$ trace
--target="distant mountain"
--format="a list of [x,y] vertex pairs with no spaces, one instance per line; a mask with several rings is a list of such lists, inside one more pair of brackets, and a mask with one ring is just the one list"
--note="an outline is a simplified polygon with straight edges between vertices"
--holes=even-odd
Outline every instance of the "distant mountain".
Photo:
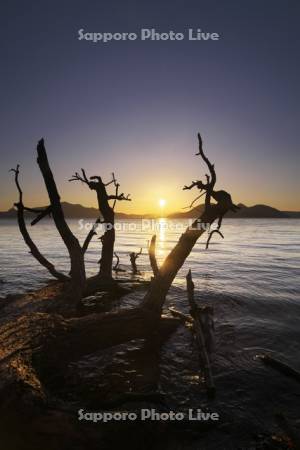
[[[250,207],[240,204],[241,209],[237,213],[229,212],[225,216],[229,218],[300,218],[300,212],[281,211],[266,205],[255,205]],[[73,204],[66,202],[62,202],[62,206],[64,211],[65,217],[70,218],[76,218],[78,219],[83,218],[96,219],[99,214],[97,209],[92,207],[85,207],[79,204]],[[188,211],[178,212],[168,215],[168,218],[196,218],[204,211],[204,203]],[[154,217],[150,215],[134,214],[128,214],[117,212],[116,214],[116,218],[121,219],[128,219],[149,218]],[[16,218],[16,210],[12,208],[7,211],[0,212],[0,219],[11,218]],[[33,213],[25,212],[26,216],[31,217],[35,216]],[[38,209],[43,209],[46,207],[35,208]]]
[[[99,215],[99,213],[98,209],[91,207],[85,207],[79,204],[73,204],[66,202],[62,202],[63,212],[64,210],[65,217],[74,218],[92,218],[96,219]],[[116,212],[116,217],[119,218],[140,218],[141,216],[142,215],[133,214],[129,214],[118,212]]]
[[285,215],[286,214],[289,216],[287,217],[294,218],[300,218],[300,212],[298,211],[283,211]]
[[[239,203],[240,208],[242,208],[235,213],[230,211],[226,214],[226,218],[295,218],[300,217],[300,212],[284,212],[266,205],[256,205],[249,207]],[[191,210],[184,212],[177,212],[172,214],[167,217],[171,218],[194,218],[198,217],[203,212],[204,208],[204,204],[203,204],[196,207]]]
[[[91,207],[86,207],[79,204],[73,204],[66,202],[61,202],[65,216],[65,217],[70,218],[78,218],[76,219],[85,218],[96,219],[99,215],[98,209]],[[116,212],[116,217],[120,219],[132,219],[136,218],[147,217],[146,216],[135,214],[128,214]],[[13,207],[7,211],[0,212],[0,219],[11,218],[16,217],[16,211]],[[25,216],[30,217],[35,217],[35,214],[27,211],[25,211]],[[37,207],[34,209],[45,209],[45,206],[41,207]]]

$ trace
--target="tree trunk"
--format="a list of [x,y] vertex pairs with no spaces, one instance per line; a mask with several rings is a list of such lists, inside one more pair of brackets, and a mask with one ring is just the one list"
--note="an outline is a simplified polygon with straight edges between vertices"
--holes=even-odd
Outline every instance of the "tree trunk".
[[92,314],[81,318],[65,319],[59,315],[44,313],[32,313],[24,315],[17,319],[13,318],[5,324],[0,326],[0,399],[3,407],[4,402],[16,405],[23,401],[32,404],[43,402],[47,395],[47,385],[52,377],[63,371],[69,362],[76,360],[99,349],[119,344],[132,339],[149,337],[153,332],[166,334],[174,330],[181,321],[170,318],[161,318],[158,329],[155,321],[155,327],[150,313],[142,308],[136,308],[117,312],[98,314]]
[[38,157],[37,161],[44,179],[50,201],[52,214],[57,229],[67,248],[70,257],[71,265],[71,281],[72,291],[77,299],[81,299],[85,284],[85,277],[84,254],[77,238],[74,236],[65,220],[64,215],[60,201],[60,197],[56,185],[52,172],[50,168],[45,148],[43,139],[39,141],[37,148]]
[[102,195],[102,199],[98,198],[99,208],[106,226],[107,228],[102,238],[102,253],[100,261],[100,265],[99,276],[106,278],[112,278],[112,270],[114,251],[115,235],[114,222],[115,224],[114,210],[110,206],[107,199]]
[[219,217],[219,211],[216,205],[211,205],[208,211],[205,211],[201,217],[193,223],[191,227],[187,228],[185,232],[181,236],[178,242],[166,258],[159,270],[159,274],[151,282],[150,288],[145,297],[143,302],[143,306],[156,311],[156,314],[160,315],[165,299],[167,293],[175,277],[192,250],[199,237],[206,231],[206,225],[210,224]]

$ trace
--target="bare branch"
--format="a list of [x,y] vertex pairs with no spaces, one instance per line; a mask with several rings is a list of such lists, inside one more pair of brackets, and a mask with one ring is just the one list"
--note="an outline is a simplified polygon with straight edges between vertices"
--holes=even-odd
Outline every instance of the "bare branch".
[[117,260],[115,266],[114,264],[113,270],[118,271],[118,268],[120,259],[116,252],[114,252],[114,256],[115,256]]
[[[195,155],[200,155],[207,165],[211,176],[211,180],[209,184],[211,190],[213,189],[216,182],[216,174],[214,166],[209,160],[204,153],[203,148],[203,144],[202,139],[200,133],[198,133],[199,152]],[[206,175],[207,179],[209,179],[208,175]]]
[[50,205],[42,211],[40,213],[31,223],[31,226],[33,226],[41,220],[48,215],[49,216],[50,216],[52,209],[51,205]]
[[[116,181],[114,173],[112,173],[113,179],[114,184],[116,189],[115,191],[115,195],[116,197],[118,196],[118,192],[120,185],[120,184],[116,182],[118,181]],[[117,201],[117,197],[114,201],[112,208],[113,209],[114,209]]]
[[206,249],[208,249],[209,245],[211,239],[213,234],[215,233],[219,234],[224,240],[224,236],[219,229],[214,229],[216,230],[211,231],[209,234],[206,244]]
[[61,273],[56,270],[54,265],[47,260],[40,252],[37,247],[32,240],[29,234],[27,229],[26,224],[24,217],[24,210],[25,208],[23,204],[23,193],[19,181],[19,164],[16,169],[11,169],[11,171],[15,173],[15,182],[17,189],[19,193],[19,202],[14,204],[17,209],[17,213],[18,225],[23,238],[25,242],[29,248],[32,255],[40,264],[48,270],[50,274],[59,280],[64,281],[70,280],[69,277]]
[[192,279],[192,274],[190,268],[186,276],[187,291],[188,299],[191,309],[192,310],[196,308],[197,307],[194,298],[194,283]]
[[88,185],[89,185],[89,181],[86,176],[85,171],[82,169],[81,168],[82,174],[81,176],[77,171],[68,181],[70,182],[75,181],[80,181]]
[[157,262],[155,253],[156,243],[156,235],[153,235],[151,239],[148,251],[149,253],[150,264],[155,278],[156,277],[159,275],[159,267]]
[[28,211],[29,212],[36,213],[34,214],[39,214],[45,211],[45,209],[39,209],[27,207],[24,206],[24,210]]
[[182,208],[183,209],[191,209],[196,201],[202,197],[205,193],[204,191],[203,193],[202,193],[193,200],[189,206]]
[[136,262],[136,261],[138,258],[142,253],[142,247],[139,252],[132,252],[129,254],[130,260],[132,267],[133,273],[136,274],[138,273]]
[[[196,186],[200,191],[204,190],[206,194],[205,206],[207,210],[210,205],[210,200],[216,180],[216,173],[213,164],[209,160],[204,153],[203,148],[203,144],[202,139],[200,133],[198,133],[198,138],[199,152],[195,154],[200,155],[203,160],[206,164],[210,173],[210,177],[207,173],[205,176],[206,178],[206,185],[201,181],[196,181],[192,182],[192,184],[188,186],[184,186],[183,190],[189,190]],[[196,201],[199,197],[194,200]]]
[[19,176],[19,169],[20,165],[18,164],[16,168],[17,169],[11,169],[9,170],[15,173],[15,182],[17,189],[19,193],[19,201],[21,205],[22,203],[23,197],[23,193],[20,186],[18,178]]
[[106,198],[109,200],[127,201],[131,201],[130,196],[130,195],[129,193],[126,197],[124,193],[122,193],[118,195],[110,195]]
[[183,188],[183,190],[190,190],[196,186],[197,188],[198,186],[199,181],[198,183],[198,181],[194,181],[190,184],[192,185],[185,185]]
[[91,241],[94,236],[97,235],[97,232],[95,231],[99,223],[101,223],[101,219],[99,217],[95,222],[93,226],[86,237],[82,247],[83,254],[84,253],[86,252]]
[[82,168],[81,167],[82,177],[84,179],[85,183],[89,184],[89,181],[86,175],[86,173],[84,169]]
[[104,183],[105,188],[106,187],[110,185],[110,184],[114,184],[116,186],[118,184],[116,179],[114,173],[112,173],[112,180],[106,183]]
[[114,256],[115,256],[117,260],[115,265],[113,266],[113,270],[116,272],[125,272],[126,270],[119,267],[120,258],[119,257],[117,253],[115,252],[114,251]]

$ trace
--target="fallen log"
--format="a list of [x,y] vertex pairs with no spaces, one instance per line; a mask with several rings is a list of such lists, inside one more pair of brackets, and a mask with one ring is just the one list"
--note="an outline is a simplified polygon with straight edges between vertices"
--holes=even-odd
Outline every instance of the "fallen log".
[[158,323],[153,321],[148,311],[141,308],[133,308],[122,311],[98,314],[92,314],[79,318],[66,319],[57,314],[39,313],[30,313],[17,318],[12,317],[10,321],[0,326],[0,392],[1,408],[20,403],[29,403],[37,406],[46,401],[48,388],[51,379],[62,373],[70,362],[78,360],[87,354],[134,339],[140,339],[160,336],[163,339],[176,329],[181,320],[163,316]]
[[207,331],[203,325],[209,323],[208,314],[211,314],[211,307],[199,308],[197,305],[194,298],[194,284],[192,278],[191,270],[190,269],[186,277],[187,285],[188,300],[190,305],[190,313],[194,320],[193,326],[194,332],[195,340],[199,349],[199,356],[200,364],[203,369],[203,374],[207,389],[207,393],[209,397],[214,397],[215,393],[215,386],[212,373],[209,354],[210,349],[209,344],[210,339],[210,335],[207,335]]
[[257,358],[261,360],[264,364],[269,366],[288,376],[293,378],[299,382],[300,382],[300,372],[298,371],[292,367],[278,360],[267,354],[263,354],[261,355],[257,355]]
[[190,323],[194,323],[194,322],[193,318],[189,315],[183,313],[179,311],[172,307],[169,307],[169,310],[174,317],[178,317],[184,321]]

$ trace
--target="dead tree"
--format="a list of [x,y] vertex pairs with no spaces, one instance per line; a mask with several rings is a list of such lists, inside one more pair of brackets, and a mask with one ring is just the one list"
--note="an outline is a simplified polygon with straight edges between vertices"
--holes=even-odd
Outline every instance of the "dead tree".
[[212,339],[212,332],[213,322],[212,318],[213,314],[213,309],[208,306],[201,308],[196,304],[194,297],[194,285],[192,278],[191,270],[190,269],[186,277],[188,299],[190,307],[190,313],[193,318],[193,329],[196,343],[198,347],[200,363],[207,389],[207,393],[209,397],[213,397],[215,394],[215,386],[212,374],[210,359],[210,355],[212,351],[213,344]]
[[69,278],[57,272],[52,264],[41,254],[29,235],[24,218],[24,210],[36,213],[37,217],[32,221],[31,225],[34,225],[47,215],[51,213],[57,229],[69,253],[71,267],[70,274],[70,292],[75,302],[81,299],[84,291],[86,282],[84,261],[83,252],[78,240],[73,234],[65,220],[63,210],[61,205],[60,198],[52,172],[50,168],[46,152],[43,138],[38,142],[37,149],[38,156],[37,161],[41,171],[51,204],[44,210],[37,210],[25,207],[23,203],[23,194],[19,182],[19,166],[13,170],[15,174],[15,181],[19,194],[19,201],[16,205],[18,214],[18,222],[21,233],[33,256],[54,276],[60,280],[67,281]]
[[[99,213],[102,218],[102,222],[105,228],[105,232],[101,238],[102,246],[102,255],[101,253],[99,276],[103,278],[112,279],[112,265],[114,253],[115,234],[115,230],[114,226],[115,222],[115,214],[114,209],[117,201],[131,201],[128,194],[126,197],[123,193],[119,193],[119,184],[115,178],[114,173],[112,175],[112,180],[107,183],[103,182],[100,176],[92,176],[88,178],[84,169],[81,169],[81,175],[77,171],[69,181],[80,181],[87,185],[92,190],[96,191]],[[106,187],[112,184],[115,188],[115,193],[111,195],[108,194]],[[113,201],[113,206],[110,205],[110,201]]]
[[142,253],[142,247],[139,252],[132,252],[129,254],[132,270],[133,274],[137,274],[138,273],[137,264],[136,266],[136,261]]
[[[91,293],[99,287],[99,281],[96,276],[86,281],[84,256],[93,237],[96,233],[96,229],[99,223],[105,223],[106,230],[102,238],[102,254],[99,273],[102,278],[111,279],[113,251],[115,238],[114,221],[114,208],[117,200],[130,200],[129,196],[119,193],[119,186],[113,174],[113,179],[108,183],[104,184],[100,177],[92,177],[88,180],[83,169],[81,177],[77,172],[71,180],[80,180],[87,184],[91,189],[96,191],[99,205],[99,210],[103,217],[103,221],[99,217],[86,237],[82,247],[76,237],[71,231],[65,219],[57,187],[49,164],[43,138],[38,142],[37,149],[38,156],[37,161],[43,177],[50,201],[50,205],[44,209],[40,210],[26,207],[23,203],[23,194],[19,180],[19,164],[16,169],[11,169],[15,175],[15,182],[19,196],[19,201],[15,203],[17,210],[18,225],[25,242],[29,248],[31,253],[37,260],[42,265],[56,278],[61,281],[68,281],[70,286],[70,298],[73,298],[74,304],[79,302],[85,293]],[[25,210],[36,214],[36,218],[31,222],[31,226],[35,225],[48,215],[52,216],[56,227],[68,251],[70,259],[70,276],[65,275],[56,270],[53,264],[43,256],[31,238],[27,227],[24,215]],[[113,183],[115,187],[115,195],[108,195],[106,191],[106,186]],[[113,200],[112,208],[108,203]],[[103,287],[108,288],[104,282]]]
[[[224,191],[215,191],[214,187],[216,183],[216,174],[214,166],[205,155],[202,146],[202,139],[198,133],[199,150],[197,154],[206,164],[210,174],[206,176],[206,185],[200,181],[194,182],[188,187],[183,189],[191,189],[194,185],[205,191],[205,208],[201,215],[181,236],[178,242],[160,267],[154,265],[155,275],[143,302],[143,307],[160,317],[162,307],[167,293],[176,275],[198,239],[216,219],[220,228],[222,219],[228,210],[236,210],[236,206],[232,202],[230,194]],[[85,282],[84,253],[94,233],[93,229],[89,234],[82,249],[77,239],[70,230],[64,218],[59,196],[53,176],[49,165],[43,139],[38,143],[38,161],[47,189],[50,201],[51,212],[56,226],[69,252],[71,261],[71,278],[74,285],[77,289],[77,296],[82,296],[83,292],[90,293],[99,286],[99,276],[93,277]],[[119,186],[113,174],[112,180],[105,184],[99,176],[87,177],[83,169],[80,174],[76,172],[71,181],[83,181],[91,190],[95,190],[98,198],[99,211],[104,221],[109,225],[102,238],[103,245],[99,275],[103,278],[111,279],[114,242],[115,238],[114,223],[114,208],[117,200],[130,200],[129,196],[125,196],[123,193],[119,194]],[[112,196],[108,194],[106,189],[109,184],[114,184],[115,192]],[[155,240],[153,239],[151,246],[152,262],[154,253]],[[211,196],[216,200],[217,204],[211,204]],[[46,212],[42,211],[40,215],[44,216]],[[109,201],[114,201],[111,207]]]
[[[199,218],[183,233],[178,242],[169,254],[150,283],[149,289],[142,302],[138,307],[126,309],[120,311],[98,314],[90,314],[84,317],[65,319],[60,315],[32,312],[22,316],[17,321],[14,314],[8,324],[0,324],[0,371],[5,379],[12,377],[19,382],[21,378],[28,389],[34,394],[42,383],[43,378],[50,367],[52,371],[65,364],[99,348],[104,348],[134,339],[148,337],[157,332],[161,327],[171,329],[177,326],[179,320],[163,318],[161,314],[166,295],[176,275],[198,239],[212,223],[226,213],[232,206],[232,202],[217,201],[213,206],[210,201],[216,180],[215,169],[202,150],[202,141],[199,134],[199,155],[208,166],[211,176],[211,181],[206,186],[205,209]],[[47,166],[43,152],[39,152],[40,165],[48,191],[54,220],[57,226],[71,250],[69,231],[66,232],[59,198],[51,171],[46,170]],[[99,177],[83,180],[99,191],[105,187]],[[117,200],[118,194],[111,196],[106,196],[106,201]],[[70,273],[73,279],[79,268],[75,266]],[[0,393],[11,387],[15,382],[11,382],[8,387],[0,387]],[[79,265],[83,260],[83,253],[81,247]],[[77,252],[78,247],[74,245]]]
[[[181,236],[178,242],[165,259],[159,270],[159,275],[152,280],[149,290],[144,299],[143,306],[149,308],[159,316],[167,293],[176,275],[193,248],[200,236],[206,232],[216,219],[218,222],[218,227],[220,228],[223,216],[230,210],[236,211],[237,207],[233,204],[230,194],[224,191],[215,191],[214,188],[217,179],[214,165],[210,161],[204,153],[202,140],[200,134],[198,135],[199,152],[195,155],[199,155],[206,165],[209,171],[210,175],[206,175],[207,183],[205,184],[200,181],[194,182],[189,186],[184,186],[184,189],[190,189],[195,186],[199,186],[199,188],[204,190],[205,196],[205,207],[203,212]],[[211,204],[212,196],[218,202],[215,204]]]

